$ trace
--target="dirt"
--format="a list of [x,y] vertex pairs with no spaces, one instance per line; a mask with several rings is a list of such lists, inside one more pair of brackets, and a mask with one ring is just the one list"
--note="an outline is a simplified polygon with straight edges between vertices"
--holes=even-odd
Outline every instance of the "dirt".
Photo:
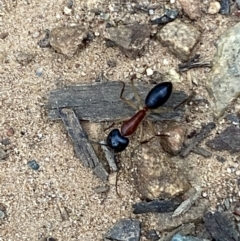
[[[125,3],[106,1],[104,5],[99,1],[74,1],[74,11],[69,15],[64,15],[63,11],[66,1],[28,0],[23,1],[3,0],[0,4],[0,33],[9,33],[5,39],[0,39],[0,139],[9,138],[11,143],[7,148],[10,152],[8,158],[0,162],[0,203],[6,207],[6,218],[0,222],[0,240],[40,240],[45,237],[51,236],[59,240],[101,240],[103,235],[109,227],[119,219],[133,217],[131,206],[134,202],[139,201],[139,195],[126,174],[130,168],[128,153],[123,153],[120,159],[125,166],[124,175],[120,176],[118,187],[121,194],[120,199],[115,192],[115,174],[110,177],[110,189],[107,196],[96,194],[92,188],[103,184],[74,156],[73,148],[62,123],[49,121],[46,114],[45,107],[49,92],[56,88],[68,85],[94,82],[102,71],[108,79],[115,81],[121,80],[129,82],[130,76],[142,68],[150,68],[164,73],[171,68],[176,68],[179,61],[155,40],[151,40],[148,48],[142,57],[132,60],[127,58],[116,48],[106,48],[103,33],[106,23],[92,10],[98,10],[108,13],[112,20],[124,23],[132,23],[136,21],[142,23],[148,23],[150,17],[144,12],[140,11],[135,14],[128,13],[120,10]],[[203,189],[205,198],[210,199],[212,209],[222,200],[227,197],[232,201],[238,199],[240,194],[236,181],[240,169],[239,164],[240,160],[238,154],[230,155],[226,152],[218,152],[208,159],[192,154],[185,160],[186,165],[191,171],[190,176],[198,175],[198,183]],[[36,44],[43,36],[46,29],[50,30],[58,26],[74,24],[80,24],[92,30],[96,36],[93,41],[71,58],[55,52],[52,48],[41,48]],[[236,21],[230,16],[202,14],[201,18],[192,23],[200,29],[202,33],[201,43],[196,48],[204,60],[211,60],[216,50],[214,45],[220,34]],[[183,81],[174,83],[174,89],[185,90],[189,93],[193,90],[201,97],[209,99],[204,83],[210,70],[206,68],[191,70],[187,73],[182,74]],[[206,123],[212,121],[211,113],[207,104],[202,106],[190,105],[186,113],[188,117],[188,132],[200,127],[202,122]],[[103,140],[108,134],[102,130],[107,124],[86,124],[86,128],[92,139]],[[17,56],[20,51],[35,56],[28,63],[22,64],[17,61]],[[28,160],[36,160],[40,167],[39,171],[33,171],[27,165]],[[149,77],[145,73],[137,73],[142,81],[149,81]],[[216,160],[216,155],[222,155],[227,161],[222,164]],[[221,130],[225,125],[222,119],[218,124],[217,131]],[[106,61],[116,61],[116,67],[109,67]],[[137,143],[137,135],[131,143],[130,149]],[[119,12],[114,12],[111,7],[120,6]],[[11,127],[14,131],[12,136],[7,136]],[[38,78],[36,71],[42,73]],[[184,16],[185,21],[192,22]],[[149,5],[157,3],[153,0]]]

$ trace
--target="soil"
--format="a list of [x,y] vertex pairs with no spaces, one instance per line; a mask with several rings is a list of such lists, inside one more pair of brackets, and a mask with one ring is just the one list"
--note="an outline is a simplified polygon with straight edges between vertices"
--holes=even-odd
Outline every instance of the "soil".
[[[6,209],[6,218],[0,222],[0,240],[39,240],[50,236],[60,240],[102,240],[102,236],[118,219],[133,217],[131,205],[141,199],[131,182],[127,173],[131,167],[129,153],[123,153],[120,158],[123,165],[123,174],[119,177],[118,187],[120,191],[121,197],[116,194],[115,187],[115,174],[110,176],[110,191],[105,195],[96,194],[93,189],[102,184],[100,180],[74,156],[73,146],[62,123],[48,120],[45,107],[50,90],[69,85],[95,82],[102,72],[109,80],[129,82],[131,75],[136,73],[139,69],[148,68],[165,73],[171,68],[176,68],[179,61],[155,39],[151,39],[150,43],[143,56],[134,60],[129,59],[116,48],[106,48],[103,34],[106,24],[95,12],[99,11],[107,13],[111,16],[111,20],[123,24],[136,22],[143,23],[149,23],[149,14],[143,11],[137,11],[134,15],[126,11],[126,1],[109,1],[104,2],[95,0],[82,1],[78,0],[74,1],[74,9],[70,15],[63,14],[63,9],[67,5],[67,1],[28,0],[22,1],[6,0],[0,1],[0,33],[8,33],[7,37],[0,40],[0,139],[9,138],[11,143],[7,147],[10,152],[8,158],[0,162],[0,202]],[[212,209],[225,198],[229,198],[231,202],[238,200],[240,193],[237,185],[240,169],[239,165],[240,159],[238,154],[231,155],[227,152],[215,152],[209,160],[192,153],[184,162],[190,172],[188,176],[198,176],[196,185],[201,185],[205,198],[209,199]],[[93,41],[71,58],[55,52],[52,48],[41,48],[36,44],[44,36],[46,28],[50,30],[58,26],[80,24],[92,30],[96,36]],[[212,15],[202,12],[201,18],[194,22],[183,16],[182,19],[198,27],[202,34],[201,42],[197,47],[197,51],[205,61],[212,60],[216,50],[215,43],[221,33],[234,24],[236,20],[232,16]],[[181,74],[183,81],[174,83],[174,88],[190,93],[194,90],[199,96],[205,99],[210,98],[204,85],[210,70],[206,68],[199,68]],[[187,107],[186,115],[188,119],[188,132],[201,127],[201,123],[207,123],[213,120],[208,104],[198,106],[193,104]],[[99,140],[105,139],[107,134],[103,128],[110,124],[98,123],[84,123],[84,126],[92,139]],[[33,60],[26,64],[22,64],[17,61],[18,52],[28,53],[34,56]],[[26,163],[31,160],[36,160],[40,167],[38,171],[31,170]],[[144,72],[138,74],[140,81],[150,82],[150,77]],[[223,119],[218,122],[216,132],[220,131],[226,124]],[[215,155],[220,155],[226,159],[225,163],[218,162]],[[116,67],[108,66],[107,61],[116,61]],[[132,149],[137,142],[137,135],[130,144]],[[118,12],[113,11],[112,5],[120,8]],[[148,5],[156,5],[158,1],[152,1]],[[37,76],[36,72],[42,72],[41,76]],[[160,2],[160,6],[166,3]]]

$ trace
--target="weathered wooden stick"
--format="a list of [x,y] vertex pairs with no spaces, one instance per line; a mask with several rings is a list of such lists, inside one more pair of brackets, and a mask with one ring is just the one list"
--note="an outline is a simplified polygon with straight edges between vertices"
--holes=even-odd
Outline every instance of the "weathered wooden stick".
[[[130,117],[137,111],[130,107],[119,98],[122,87],[122,82],[100,82],[102,83],[85,84],[67,87],[51,91],[46,108],[48,111],[48,117],[53,120],[60,119],[58,109],[63,108],[69,108],[73,109],[77,117],[81,120],[88,120],[93,122],[112,121]],[[170,120],[180,121],[183,117],[183,113],[180,109],[176,111],[171,111],[164,113],[156,114],[152,114],[148,117],[153,121]],[[171,109],[187,99],[187,94],[181,91],[174,91],[170,98],[164,106],[171,108]],[[137,90],[138,90],[143,102],[147,94],[154,85],[145,85],[136,85]],[[124,97],[136,102],[134,99],[134,94],[130,85],[126,85],[124,93]]]
[[85,166],[92,168],[95,174],[104,181],[106,181],[108,177],[108,173],[107,172],[104,168],[102,164],[99,160],[94,150],[88,140],[87,134],[85,132],[81,126],[79,122],[77,117],[72,109],[59,109],[59,114],[71,139],[73,143],[76,156],[83,162]]

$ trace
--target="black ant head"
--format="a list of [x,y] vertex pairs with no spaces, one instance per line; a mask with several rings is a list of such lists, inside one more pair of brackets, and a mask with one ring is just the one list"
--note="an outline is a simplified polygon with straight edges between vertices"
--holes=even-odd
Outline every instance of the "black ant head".
[[109,134],[107,138],[107,144],[115,153],[122,152],[124,150],[125,150],[129,143],[129,139],[126,137],[122,136],[119,130],[117,129],[113,129]]

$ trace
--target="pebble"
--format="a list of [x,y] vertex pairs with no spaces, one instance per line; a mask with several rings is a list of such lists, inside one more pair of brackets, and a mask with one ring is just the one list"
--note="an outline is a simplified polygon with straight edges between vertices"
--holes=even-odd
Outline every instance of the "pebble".
[[227,172],[230,173],[232,172],[231,168],[227,168]]
[[39,77],[41,77],[43,73],[43,68],[42,67],[38,67],[36,70],[36,75]]
[[71,9],[66,6],[65,6],[63,10],[64,14],[67,15],[71,15],[72,11],[72,9]]
[[0,219],[3,219],[5,217],[5,213],[1,210],[0,211]]
[[239,119],[237,115],[235,114],[228,114],[226,117],[227,120],[231,121],[233,125],[238,125],[239,123]]
[[[177,57],[181,60],[186,61],[188,61],[192,53],[192,51],[199,41],[201,36],[201,34],[199,30],[193,25],[188,23],[185,23],[178,19],[176,19],[176,20],[167,24],[157,32],[157,38],[163,46],[167,46],[170,52],[171,52]],[[187,38],[185,37],[188,36]]]
[[234,211],[233,211],[235,215],[236,215],[240,216],[240,203],[237,203],[234,208]]
[[149,76],[153,75],[153,70],[151,68],[147,68],[146,71],[147,76]]
[[9,138],[5,138],[1,141],[2,145],[8,146],[6,145],[9,145],[11,143]]
[[105,235],[105,239],[110,240],[114,240],[133,241],[139,241],[140,239],[140,222],[136,219],[122,219],[115,223],[114,226],[109,229]]
[[160,238],[155,230],[149,230],[146,235],[146,238],[151,241],[158,241]]
[[208,196],[206,192],[202,192],[202,197],[206,198]]
[[15,132],[13,128],[9,128],[6,133],[8,137],[9,137],[13,136]]
[[154,14],[154,10],[153,9],[149,9],[149,15],[153,15]]
[[28,161],[27,165],[32,169],[34,170],[38,170],[40,166],[39,165],[35,160],[30,160],[32,161]]
[[211,2],[208,9],[208,13],[211,14],[216,14],[220,11],[221,7],[220,3],[217,1],[213,1],[215,2]]
[[32,34],[33,39],[34,38],[36,38],[40,36],[40,32],[36,31]]
[[171,241],[202,241],[202,239],[196,238],[198,237],[188,236],[183,236],[179,234],[175,234],[172,238]]
[[240,170],[237,170],[235,174],[238,176],[240,176]]
[[216,117],[222,115],[230,103],[239,95],[240,91],[240,85],[239,78],[240,72],[239,65],[240,59],[240,55],[235,53],[239,52],[240,36],[239,34],[240,30],[240,23],[238,23],[233,26],[227,29],[219,38],[217,42],[217,52],[214,56],[213,61],[213,65],[212,70],[207,81],[207,88],[213,93],[213,97],[210,102],[212,111]]

